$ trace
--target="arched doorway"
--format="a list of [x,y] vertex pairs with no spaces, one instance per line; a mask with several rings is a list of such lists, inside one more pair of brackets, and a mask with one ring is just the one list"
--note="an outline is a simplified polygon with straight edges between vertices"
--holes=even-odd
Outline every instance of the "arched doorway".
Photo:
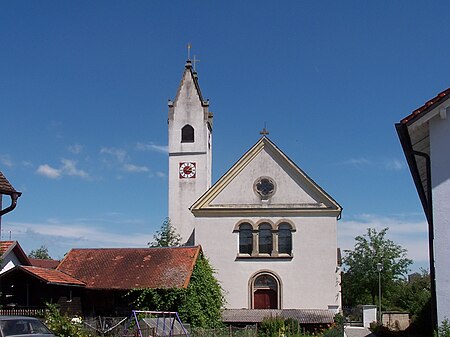
[[251,305],[253,309],[280,309],[280,286],[279,282],[275,276],[267,272],[263,272],[254,276],[251,285]]

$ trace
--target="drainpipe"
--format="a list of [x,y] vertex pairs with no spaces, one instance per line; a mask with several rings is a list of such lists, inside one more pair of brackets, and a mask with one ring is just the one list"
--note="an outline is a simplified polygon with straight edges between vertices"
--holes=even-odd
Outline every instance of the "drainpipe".
[[9,207],[0,210],[0,217],[12,211],[16,207],[18,198],[21,196],[21,192],[14,192],[10,194],[9,194],[11,198],[11,204]]
[[428,185],[427,188],[427,210],[426,215],[429,226],[429,241],[430,263],[430,275],[431,297],[432,304],[431,307],[431,321],[433,329],[436,330],[438,326],[437,317],[437,305],[436,286],[434,252],[434,227],[432,207],[432,195],[431,172],[431,161],[430,156],[426,153],[421,152],[412,150],[413,155],[423,157],[426,163],[426,172]]
[[13,192],[7,194],[10,195],[11,199],[11,205],[4,209],[2,209],[2,200],[3,194],[0,193],[0,240],[1,240],[2,220],[2,216],[12,211],[16,207],[18,198],[20,197],[22,193],[20,192]]

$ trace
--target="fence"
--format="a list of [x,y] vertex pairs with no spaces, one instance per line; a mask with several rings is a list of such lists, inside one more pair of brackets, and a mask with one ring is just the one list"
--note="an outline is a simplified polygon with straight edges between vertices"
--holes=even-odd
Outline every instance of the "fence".
[[0,309],[0,315],[11,316],[25,316],[40,317],[44,317],[47,309],[45,307],[41,307],[31,308],[29,307],[25,308],[16,307],[14,308],[4,308]]

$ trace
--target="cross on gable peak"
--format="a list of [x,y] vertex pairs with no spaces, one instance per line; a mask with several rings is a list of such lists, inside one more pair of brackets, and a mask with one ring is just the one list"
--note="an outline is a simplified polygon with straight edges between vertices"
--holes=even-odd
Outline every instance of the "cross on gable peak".
[[269,132],[266,128],[265,126],[260,132],[261,135],[265,136],[269,134]]

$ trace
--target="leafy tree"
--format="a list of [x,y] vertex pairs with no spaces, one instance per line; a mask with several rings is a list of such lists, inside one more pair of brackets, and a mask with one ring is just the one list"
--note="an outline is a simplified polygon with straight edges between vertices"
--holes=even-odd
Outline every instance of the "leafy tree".
[[382,267],[381,276],[381,281],[383,292],[383,297],[389,298],[390,294],[395,290],[396,281],[404,280],[404,276],[408,271],[412,261],[406,257],[407,250],[396,244],[392,240],[385,238],[388,228],[384,228],[379,232],[372,228],[368,228],[366,234],[355,238],[356,243],[353,250],[346,250],[343,260],[344,266],[344,272],[342,276],[342,283],[343,299],[344,305],[353,306],[359,304],[376,304],[376,299],[378,296],[379,276],[376,264],[381,263]]
[[188,287],[185,289],[174,288],[168,289],[134,289],[126,296],[130,297],[138,309],[145,310],[172,311],[177,311],[184,323],[189,323],[194,327],[209,328],[221,326],[221,310],[224,305],[224,300],[223,291],[218,281],[214,276],[214,271],[206,257],[200,255],[193,270]]
[[179,246],[181,241],[181,236],[177,233],[175,229],[171,223],[170,218],[167,217],[164,221],[160,229],[156,233],[153,237],[153,241],[147,244],[151,247],[168,247]]
[[40,259],[44,259],[48,260],[52,259],[49,254],[48,252],[48,248],[44,245],[41,245],[40,248],[31,251],[28,256],[31,258]]

